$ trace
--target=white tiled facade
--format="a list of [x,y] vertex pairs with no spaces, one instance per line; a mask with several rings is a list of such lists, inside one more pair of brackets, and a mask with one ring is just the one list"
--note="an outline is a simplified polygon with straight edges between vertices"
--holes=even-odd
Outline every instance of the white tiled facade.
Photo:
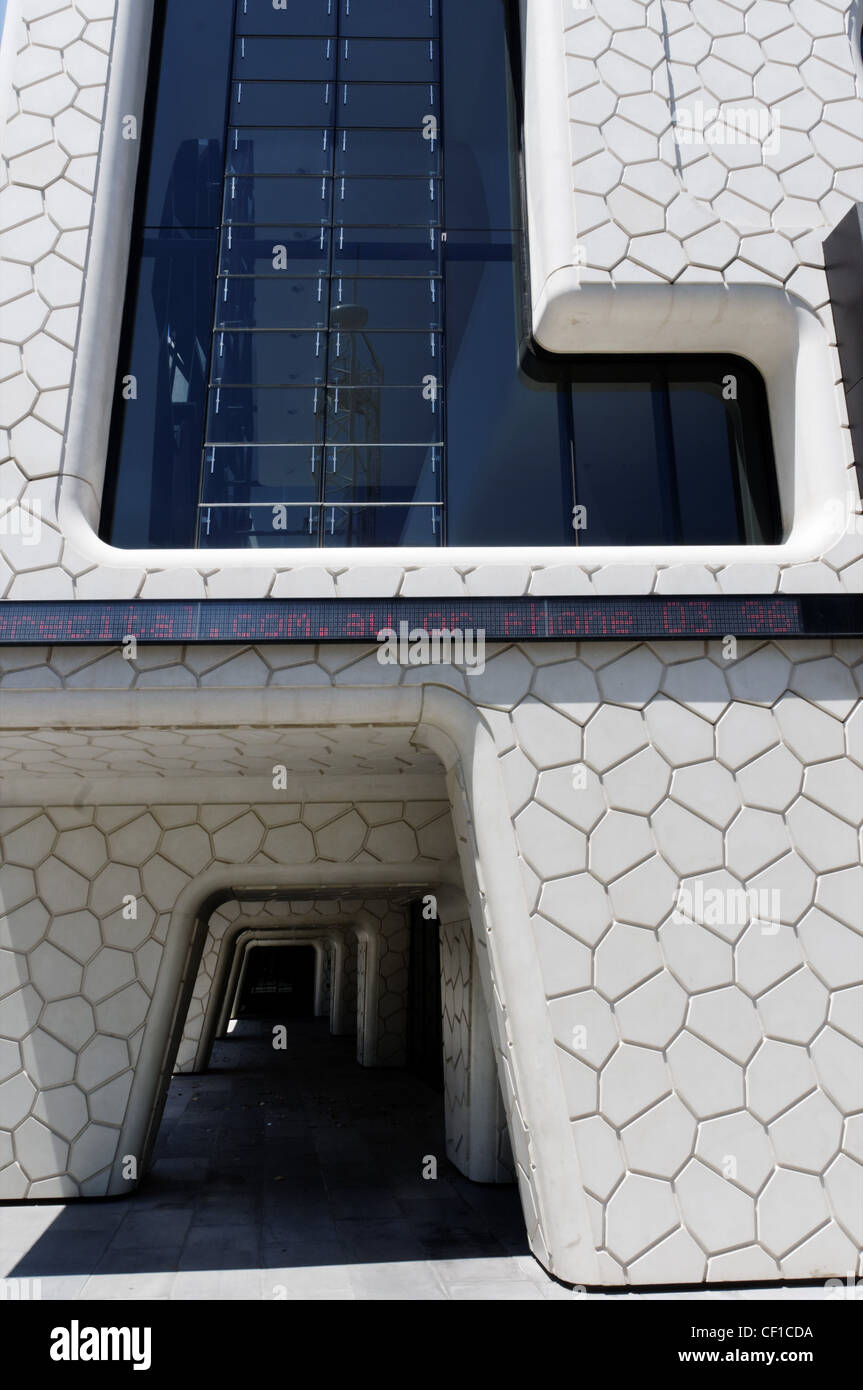
[[[203,1064],[204,1027],[215,1027],[221,938],[251,931],[324,941],[333,962],[341,933],[355,936],[356,980],[342,964],[361,1055],[383,1065],[403,1062],[407,901],[432,894],[441,920],[447,1156],[473,1178],[505,1181],[512,1151],[532,1250],[563,1281],[604,1285],[817,1278],[860,1272],[863,1241],[863,642],[812,638],[776,642],[556,643],[491,647],[485,674],[381,666],[365,647],[142,647],[131,661],[112,648],[0,647],[0,1199],[95,1196],[128,1191],[146,1161],[169,1074]],[[863,193],[860,7],[835,0],[524,0],[527,186],[535,335],[552,351],[737,351],[766,377],[788,540],[773,548],[405,552],[119,552],[96,539],[138,149],[120,136],[123,116],[141,111],[149,0],[11,0],[2,50],[0,237],[0,596],[9,599],[861,592],[863,531],[822,252],[824,238]],[[701,144],[681,138],[701,107],[764,112],[760,143]],[[37,545],[15,514],[23,506],[44,518]],[[748,906],[733,922],[710,907],[737,894]]]

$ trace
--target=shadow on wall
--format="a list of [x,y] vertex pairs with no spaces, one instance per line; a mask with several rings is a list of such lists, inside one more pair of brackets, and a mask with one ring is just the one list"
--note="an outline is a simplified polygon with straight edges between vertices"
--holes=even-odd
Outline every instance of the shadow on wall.
[[863,0],[850,0],[847,17],[849,38],[852,46],[852,55],[857,73],[857,91],[858,97],[863,97]]

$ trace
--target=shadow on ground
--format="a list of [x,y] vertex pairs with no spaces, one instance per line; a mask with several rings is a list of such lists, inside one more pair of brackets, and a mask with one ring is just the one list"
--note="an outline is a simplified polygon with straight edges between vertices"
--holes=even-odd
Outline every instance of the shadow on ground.
[[[192,1271],[259,1270],[265,1285],[268,1271],[338,1265],[485,1259],[529,1255],[517,1189],[470,1184],[444,1158],[442,1097],[406,1071],[360,1068],[352,1039],[330,1037],[325,1020],[291,1022],[285,1052],[272,1049],[270,1024],[247,1021],[214,1048],[211,1072],[172,1080],[151,1170],[140,1188],[127,1198],[68,1203],[7,1273],[17,1279]],[[427,1155],[437,1158],[438,1177],[430,1181],[421,1176]],[[23,1221],[36,1209],[22,1205],[3,1209],[3,1218],[21,1215]]]

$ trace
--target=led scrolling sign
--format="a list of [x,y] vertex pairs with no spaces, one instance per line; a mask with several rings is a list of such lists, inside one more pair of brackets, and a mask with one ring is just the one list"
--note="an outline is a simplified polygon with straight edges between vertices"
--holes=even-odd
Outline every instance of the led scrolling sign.
[[537,598],[326,600],[166,600],[34,602],[0,602],[0,644],[115,644],[133,636],[141,643],[271,643],[372,642],[382,633],[406,623],[411,631],[481,631],[487,641],[539,641],[757,638],[848,637],[863,635],[863,596],[814,595]]

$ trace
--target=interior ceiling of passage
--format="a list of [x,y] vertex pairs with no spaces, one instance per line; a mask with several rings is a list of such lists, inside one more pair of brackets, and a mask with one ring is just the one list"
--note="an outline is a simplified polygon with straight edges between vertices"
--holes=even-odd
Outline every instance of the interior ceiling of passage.
[[272,778],[274,767],[284,766],[289,774],[312,778],[319,775],[357,776],[406,774],[441,777],[443,768],[433,753],[412,746],[410,727],[252,727],[197,727],[112,729],[20,730],[0,732],[0,780],[25,773],[32,775],[61,775],[92,779],[142,775],[175,779],[180,775]]

